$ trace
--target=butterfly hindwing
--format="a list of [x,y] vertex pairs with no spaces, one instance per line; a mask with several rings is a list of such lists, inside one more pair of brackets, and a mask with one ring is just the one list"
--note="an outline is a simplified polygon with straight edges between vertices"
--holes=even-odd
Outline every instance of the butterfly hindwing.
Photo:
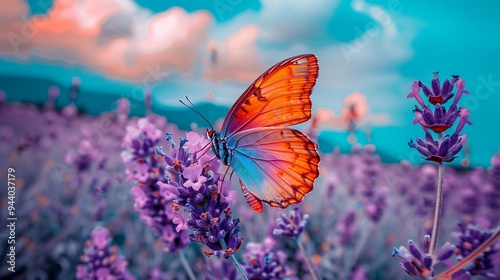
[[311,54],[296,56],[285,60],[272,67],[260,76],[240,97],[231,108],[224,121],[221,133],[221,137],[230,137],[234,134],[252,128],[264,127],[287,126],[304,122],[308,120],[311,116],[311,103],[310,96],[318,75],[319,68],[316,56]]
[[249,193],[248,189],[243,183],[240,178],[240,187],[241,185],[243,195],[245,199],[251,208],[255,211],[259,213],[261,213],[263,212],[263,208],[262,201],[250,192]]
[[307,193],[312,190],[314,181],[318,175],[319,156],[316,150],[316,145],[309,138],[299,131],[294,129],[277,127],[256,128],[243,131],[234,135],[228,139],[228,147],[233,153],[230,165],[235,170],[246,189],[257,199],[265,202],[271,206],[285,208],[290,204],[299,203]]

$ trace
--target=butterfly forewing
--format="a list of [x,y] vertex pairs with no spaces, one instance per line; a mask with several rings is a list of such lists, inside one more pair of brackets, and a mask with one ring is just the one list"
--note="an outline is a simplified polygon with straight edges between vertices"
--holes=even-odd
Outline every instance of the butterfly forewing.
[[231,165],[237,173],[246,189],[259,199],[275,207],[286,207],[290,204],[299,203],[307,193],[312,190],[314,181],[318,175],[319,156],[316,150],[316,145],[306,136],[298,130],[278,127],[272,128],[256,128],[243,131],[234,135],[228,139],[228,148],[234,151]]
[[311,116],[311,103],[310,96],[318,75],[319,69],[317,59],[315,55],[308,54],[290,58],[279,63],[272,67],[258,78],[241,96],[236,102],[230,110],[224,121],[221,133],[222,138],[230,137],[236,133],[253,128],[264,127],[289,126],[307,121]]

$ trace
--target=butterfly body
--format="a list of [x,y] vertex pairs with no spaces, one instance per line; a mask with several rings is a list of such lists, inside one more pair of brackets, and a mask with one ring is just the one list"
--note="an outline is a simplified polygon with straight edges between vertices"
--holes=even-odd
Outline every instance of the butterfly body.
[[232,167],[239,177],[243,193],[249,205],[257,212],[263,212],[262,201],[272,206],[284,208],[291,204],[299,203],[307,193],[312,190],[314,181],[318,175],[319,156],[316,150],[317,145],[299,130],[285,127],[307,121],[311,116],[311,103],[310,96],[318,74],[317,58],[313,55],[300,55],[283,61],[272,67],[258,78],[240,97],[230,110],[224,121],[221,132],[208,131],[208,136],[212,143],[212,149],[214,153],[223,163]]
[[230,165],[230,160],[231,162],[232,155],[229,150],[227,144],[227,139],[221,139],[220,134],[220,133],[213,131],[208,131],[208,136],[210,139],[212,143],[212,150],[218,159],[223,161],[222,162],[226,165]]

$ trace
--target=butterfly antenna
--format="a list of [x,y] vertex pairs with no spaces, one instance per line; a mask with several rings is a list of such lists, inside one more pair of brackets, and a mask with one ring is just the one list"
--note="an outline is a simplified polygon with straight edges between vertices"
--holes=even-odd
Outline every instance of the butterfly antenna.
[[190,105],[186,104],[184,101],[180,100],[179,100],[181,104],[182,104],[196,113],[200,116],[207,122],[211,129],[211,130],[215,130],[214,129],[212,125],[206,117],[202,114],[201,113],[189,99],[186,95],[186,100],[188,101]]

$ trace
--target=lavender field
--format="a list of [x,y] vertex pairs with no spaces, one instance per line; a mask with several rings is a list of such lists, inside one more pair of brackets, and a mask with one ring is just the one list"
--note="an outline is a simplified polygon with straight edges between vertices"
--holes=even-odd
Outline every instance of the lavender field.
[[0,0],[0,240],[0,279],[41,280],[55,279],[106,280],[139,279],[164,280],[385,280],[414,279],[437,280],[500,280],[500,60],[499,1],[326,0],[213,0],[207,1],[149,0]]
[[[15,272],[1,270],[1,278],[40,279],[243,279],[237,268],[249,279],[408,279],[412,276],[429,279],[497,279],[500,275],[500,246],[498,242],[500,217],[500,154],[492,155],[489,167],[450,167],[443,161],[453,161],[454,156],[462,147],[465,136],[459,130],[468,123],[468,110],[454,105],[461,95],[451,98],[440,94],[452,104],[447,114],[456,110],[457,127],[451,136],[446,135],[435,150],[431,148],[433,130],[447,124],[439,115],[440,105],[428,116],[431,105],[423,104],[427,88],[421,93],[417,82],[409,96],[417,99],[416,123],[426,128],[426,138],[410,144],[430,160],[426,164],[414,165],[405,160],[397,163],[382,163],[374,144],[353,144],[349,154],[335,152],[321,153],[320,171],[312,192],[299,204],[284,209],[265,207],[263,214],[255,213],[246,203],[236,179],[221,181],[226,168],[206,147],[210,143],[203,130],[182,131],[163,117],[151,112],[151,102],[146,98],[144,117],[129,117],[130,103],[125,97],[119,100],[115,111],[103,113],[96,117],[83,114],[72,103],[59,110],[53,107],[59,92],[55,87],[50,88],[44,106],[1,102],[0,107],[1,180],[15,183],[15,199],[2,187],[1,214],[5,222],[13,212],[15,217]],[[429,253],[439,172],[444,172],[442,211],[435,251]],[[9,245],[2,241],[2,267],[9,262]],[[7,241],[10,231],[3,228],[0,236]],[[318,133],[312,125],[308,130],[312,138]],[[463,81],[452,80],[461,92]],[[193,151],[204,151],[200,158]]]

